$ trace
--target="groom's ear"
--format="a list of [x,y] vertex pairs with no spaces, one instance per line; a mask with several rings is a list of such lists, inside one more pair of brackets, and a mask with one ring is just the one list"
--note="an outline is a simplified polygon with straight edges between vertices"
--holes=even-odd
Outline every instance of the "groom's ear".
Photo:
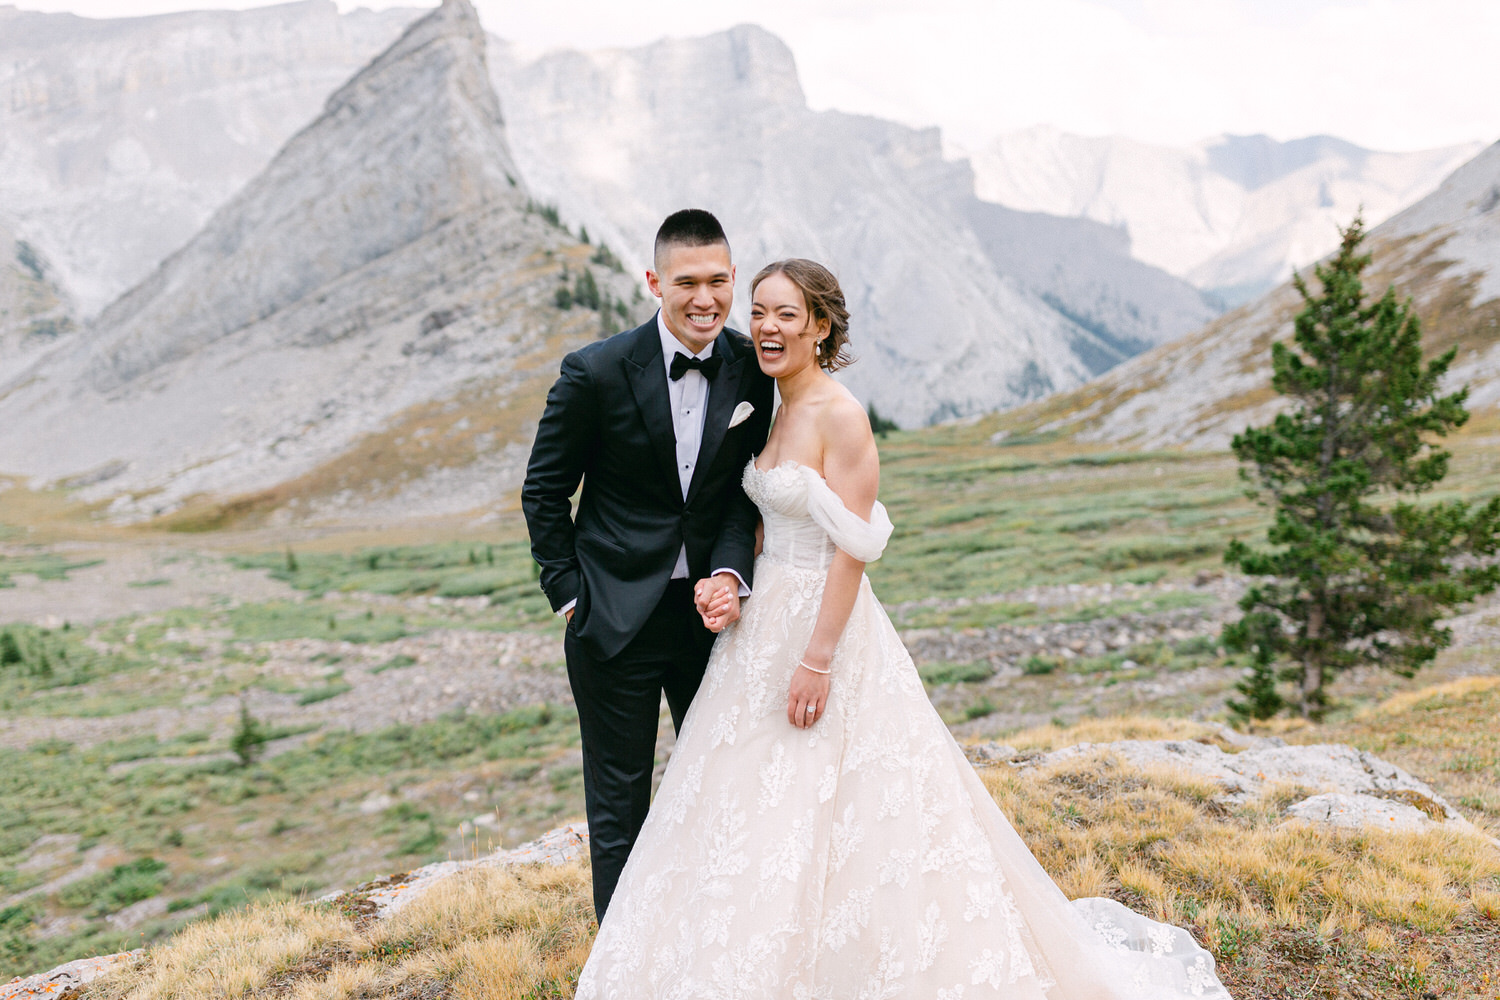
[[646,269],[646,279],[649,290],[654,297],[660,299],[662,295],[660,284],[660,279],[657,273],[651,269]]

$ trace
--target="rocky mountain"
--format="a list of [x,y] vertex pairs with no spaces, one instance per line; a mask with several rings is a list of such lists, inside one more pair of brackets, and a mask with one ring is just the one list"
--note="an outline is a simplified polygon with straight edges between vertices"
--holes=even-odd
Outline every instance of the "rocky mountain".
[[[510,133],[521,176],[575,225],[585,224],[639,272],[655,226],[664,213],[689,202],[716,207],[729,225],[744,265],[742,292],[755,268],[770,257],[798,253],[828,259],[848,278],[867,360],[847,376],[854,388],[905,425],[1006,407],[1076,383],[1142,350],[1203,325],[1216,311],[1189,286],[1131,259],[1127,246],[1110,227],[1005,210],[976,200],[966,166],[943,162],[936,131],[921,132],[869,118],[809,112],[787,47],[763,31],[748,27],[708,38],[668,42],[626,52],[559,53],[528,60],[494,38],[493,78],[511,112]],[[202,12],[108,21],[0,9],[1,85],[10,97],[0,118],[0,207],[15,214],[17,233],[45,259],[68,310],[64,327],[90,318],[183,243],[308,120],[323,97],[418,13],[409,9],[339,15],[330,0],[306,1],[243,12]]]
[[1304,267],[1337,247],[1336,225],[1346,224],[1362,206],[1368,223],[1377,224],[1431,192],[1444,177],[1479,151],[1479,143],[1405,153],[1376,152],[1327,135],[1280,143],[1265,136],[1218,135],[1183,149],[1117,137],[1085,137],[1039,127],[1002,135],[980,150],[953,150],[973,162],[980,198],[1017,209],[1090,219],[1123,230],[1136,257],[1183,278],[1232,305],[1249,301],[1289,278],[1293,268]]
[[73,330],[72,305],[57,280],[54,266],[35,246],[16,236],[12,225],[0,218],[0,380],[7,373],[18,369],[57,339]]
[[533,59],[492,38],[492,78],[507,108],[516,161],[534,192],[619,251],[633,270],[644,268],[654,228],[665,213],[687,204],[707,207],[719,214],[731,236],[740,271],[739,318],[746,314],[749,278],[766,260],[795,255],[823,260],[840,275],[850,299],[857,364],[844,376],[851,389],[903,424],[914,425],[1002,408],[1066,388],[1143,349],[1187,332],[1212,318],[1216,311],[1187,284],[1130,258],[1125,240],[1105,226],[1007,210],[978,201],[967,164],[944,161],[939,135],[872,118],[808,109],[791,53],[779,39],[754,26],[743,26],[705,38],[663,41],[636,49],[552,53]]
[[[1196,448],[1222,448],[1244,426],[1266,422],[1279,403],[1270,391],[1270,343],[1290,336],[1292,319],[1302,306],[1296,290],[1288,283],[1250,305],[1230,313],[1199,332],[1131,360],[1096,381],[1015,415],[1015,427],[1073,432],[1085,439],[1126,442],[1143,447],[1183,445]],[[1379,295],[1391,284],[1402,297],[1411,297],[1423,324],[1425,348],[1434,353],[1456,346],[1459,353],[1450,374],[1450,385],[1469,384],[1471,410],[1500,405],[1500,143],[1495,143],[1451,174],[1432,194],[1372,230],[1365,244],[1374,259],[1364,278],[1367,295]]]
[[87,497],[114,498],[112,511],[123,518],[169,513],[204,497],[238,497],[239,509],[386,497],[408,506],[430,497],[441,509],[471,509],[491,501],[515,484],[519,446],[564,347],[622,322],[630,282],[597,264],[598,309],[561,309],[554,301],[560,280],[581,279],[591,251],[534,208],[510,154],[499,104],[486,75],[484,34],[468,0],[447,0],[329,98],[322,113],[182,248],[100,316],[83,335],[63,341],[0,389],[0,447],[7,471],[74,485]]
[[192,237],[216,209],[266,166],[284,142],[316,116],[327,96],[394,40],[421,11],[408,9],[339,13],[332,0],[304,0],[242,11],[203,11],[120,19],[94,19],[0,7],[0,210],[11,214],[15,233],[43,256],[79,318],[91,318]]

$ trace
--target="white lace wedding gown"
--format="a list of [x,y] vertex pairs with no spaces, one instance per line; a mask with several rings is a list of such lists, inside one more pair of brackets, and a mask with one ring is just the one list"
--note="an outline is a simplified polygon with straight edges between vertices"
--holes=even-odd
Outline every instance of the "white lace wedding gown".
[[833,660],[826,715],[807,731],[793,728],[784,715],[789,682],[813,630],[835,545],[867,563],[879,557],[892,528],[878,503],[868,523],[848,511],[816,472],[790,462],[763,472],[750,464],[743,486],[764,515],[765,541],[741,620],[720,635],[639,840],[632,851],[577,987],[578,1000],[884,1000],[982,1000],[1210,997],[1229,1000],[1213,973],[1213,959],[1182,929],[1156,923],[1108,899],[1068,901],[1035,860],[984,788],[929,701],[910,658],[865,578]]

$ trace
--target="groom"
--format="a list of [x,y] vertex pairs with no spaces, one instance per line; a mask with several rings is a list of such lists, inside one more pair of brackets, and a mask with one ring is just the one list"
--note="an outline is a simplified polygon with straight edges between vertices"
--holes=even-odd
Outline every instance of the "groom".
[[[695,589],[720,628],[736,619],[752,580],[756,510],[739,486],[743,468],[766,441],[772,405],[772,381],[761,372],[747,337],[723,328],[733,299],[734,269],[726,236],[714,215],[690,208],[668,216],[658,232],[647,283],[662,305],[650,322],[565,356],[538,427],[522,492],[522,503],[544,591],[555,611],[566,616],[565,657],[580,724],[596,915],[602,918],[649,807],[660,699],[664,691],[677,729],[702,678],[713,637],[695,605]],[[576,517],[569,501],[582,481]]]

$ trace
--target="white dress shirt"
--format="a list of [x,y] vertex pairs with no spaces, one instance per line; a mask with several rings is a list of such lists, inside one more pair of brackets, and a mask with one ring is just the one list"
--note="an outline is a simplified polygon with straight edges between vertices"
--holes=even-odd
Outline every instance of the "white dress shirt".
[[[695,354],[690,352],[666,325],[663,314],[659,309],[657,314],[658,330],[661,341],[664,366],[668,376],[668,391],[674,426],[676,463],[682,496],[686,499],[694,473],[702,441],[709,393],[709,381],[699,370],[688,370],[675,382],[669,377],[673,356],[679,353],[702,361],[712,356],[714,344]],[[685,544],[679,552],[671,579],[686,579],[689,575]],[[739,581],[740,597],[747,597],[750,592],[739,573],[730,568],[717,568],[710,574],[729,573]]]

